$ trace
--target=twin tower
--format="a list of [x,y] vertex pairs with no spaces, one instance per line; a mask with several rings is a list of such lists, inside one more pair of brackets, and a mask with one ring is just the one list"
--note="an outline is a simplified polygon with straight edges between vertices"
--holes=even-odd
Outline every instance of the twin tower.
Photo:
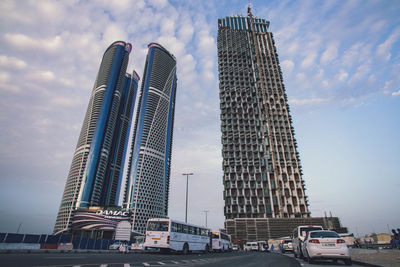
[[[110,45],[105,51],[93,89],[67,179],[54,230],[55,235],[69,231],[71,224],[71,220],[75,211],[91,207],[112,207],[121,206],[124,210],[132,212],[133,231],[143,232],[148,218],[167,217],[169,184],[174,116],[177,80],[176,73],[176,58],[159,44],[154,43],[148,44],[148,50],[140,92],[132,138],[131,147],[128,146],[131,129],[139,80],[139,76],[134,70],[132,74],[126,72],[130,53],[132,49],[131,44],[118,41]],[[128,167],[124,173],[124,165]],[[125,165],[125,159],[130,160]]]

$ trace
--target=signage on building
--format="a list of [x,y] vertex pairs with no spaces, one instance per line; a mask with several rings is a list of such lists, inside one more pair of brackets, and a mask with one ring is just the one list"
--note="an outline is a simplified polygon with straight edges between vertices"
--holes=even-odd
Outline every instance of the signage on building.
[[106,209],[91,209],[87,210],[79,210],[75,211],[72,219],[71,226],[72,230],[115,230],[120,222],[125,221],[129,222],[131,218],[131,213],[124,210]]

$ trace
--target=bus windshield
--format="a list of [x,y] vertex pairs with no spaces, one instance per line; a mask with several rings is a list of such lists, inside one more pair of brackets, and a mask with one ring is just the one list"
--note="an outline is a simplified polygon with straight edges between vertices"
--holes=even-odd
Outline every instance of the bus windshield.
[[148,222],[147,231],[153,231],[168,232],[169,222],[167,221],[150,221]]
[[219,239],[220,236],[219,233],[212,233],[212,238],[215,239]]

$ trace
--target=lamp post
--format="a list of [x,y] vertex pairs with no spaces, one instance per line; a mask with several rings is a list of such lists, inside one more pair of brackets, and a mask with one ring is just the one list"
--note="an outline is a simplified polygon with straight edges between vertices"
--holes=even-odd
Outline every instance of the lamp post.
[[204,213],[205,211],[206,219],[206,228],[207,226],[207,215],[209,211],[210,210],[203,210]]
[[193,175],[193,173],[184,173],[181,175],[185,175],[186,177],[186,206],[185,219],[185,223],[187,223],[187,215],[188,199],[188,179],[189,175]]

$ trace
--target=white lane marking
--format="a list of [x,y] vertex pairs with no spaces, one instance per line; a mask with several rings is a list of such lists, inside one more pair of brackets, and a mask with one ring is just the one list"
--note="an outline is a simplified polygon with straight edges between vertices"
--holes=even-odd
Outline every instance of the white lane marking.
[[124,267],[130,267],[132,266],[128,263],[126,263],[125,262]]
[[72,267],[82,267],[79,265],[75,265]]
[[102,264],[98,267],[107,267],[109,265],[105,264]]
[[143,265],[146,266],[150,266],[150,264],[145,262],[143,262]]
[[179,264],[179,262],[174,261],[170,261],[175,264]]
[[49,259],[76,259],[87,258],[84,256],[74,256],[70,257],[64,256],[59,257],[53,256],[47,256],[42,258]]
[[161,262],[156,262],[159,263],[161,265],[165,265],[165,263]]

